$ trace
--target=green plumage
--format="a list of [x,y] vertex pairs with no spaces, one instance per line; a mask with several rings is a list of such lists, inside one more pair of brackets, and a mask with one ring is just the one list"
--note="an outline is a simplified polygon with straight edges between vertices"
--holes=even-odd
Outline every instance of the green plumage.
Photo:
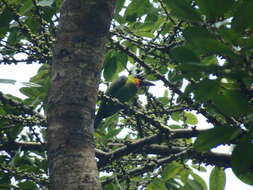
[[[105,93],[107,95],[116,98],[121,102],[127,102],[131,100],[137,94],[138,86],[129,78],[133,76],[128,77],[124,76],[122,76],[112,83]],[[102,120],[105,118],[110,116],[114,114],[120,110],[120,107],[112,103],[102,101],[96,116],[95,121],[94,127],[97,128]]]

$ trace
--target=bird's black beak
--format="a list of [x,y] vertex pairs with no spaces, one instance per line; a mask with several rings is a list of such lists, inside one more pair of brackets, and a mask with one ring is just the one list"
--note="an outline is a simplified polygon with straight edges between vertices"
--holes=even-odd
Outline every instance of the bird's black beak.
[[142,80],[140,84],[140,86],[153,86],[156,85],[148,81],[144,80]]

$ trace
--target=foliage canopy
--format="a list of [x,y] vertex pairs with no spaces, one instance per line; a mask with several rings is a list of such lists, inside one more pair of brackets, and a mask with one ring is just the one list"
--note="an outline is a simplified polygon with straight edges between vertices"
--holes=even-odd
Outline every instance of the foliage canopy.
[[[143,75],[146,79],[163,84],[163,96],[157,96],[146,89],[140,92],[146,99],[138,97],[129,104],[121,104],[123,111],[105,120],[102,127],[94,133],[99,170],[111,174],[100,178],[105,189],[143,189],[156,189],[207,190],[207,184],[194,170],[206,171],[200,163],[217,166],[211,171],[209,186],[210,190],[219,190],[224,189],[226,179],[224,169],[231,167],[239,179],[246,183],[253,185],[253,131],[252,127],[253,121],[253,21],[253,2],[249,0],[163,0],[118,0],[112,24],[104,61],[102,83],[107,84],[119,76],[121,72],[133,72],[132,68]],[[47,109],[47,94],[52,51],[58,23],[60,0],[1,0],[0,5],[0,64],[27,64],[38,63],[42,64],[36,76],[32,77],[29,84],[20,90],[27,98],[23,100],[13,95],[0,94],[0,162],[0,189],[35,189],[47,187],[46,119],[40,112]],[[231,155],[210,152],[211,149],[222,145],[231,145]],[[202,129],[198,124],[197,114],[204,116],[209,124],[213,125],[212,129]],[[1,79],[1,83],[13,83],[13,80]],[[101,94],[100,99],[115,101]],[[191,137],[197,137],[196,142]]]

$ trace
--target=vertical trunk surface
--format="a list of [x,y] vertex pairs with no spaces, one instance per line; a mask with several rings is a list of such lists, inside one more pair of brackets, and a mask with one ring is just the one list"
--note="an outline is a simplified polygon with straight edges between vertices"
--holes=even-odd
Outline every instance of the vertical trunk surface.
[[99,78],[101,67],[103,60],[104,48],[108,33],[114,7],[115,0],[65,0],[60,11],[61,15],[55,47],[50,85],[49,96],[48,120],[49,124],[48,133],[48,143],[50,186],[51,190],[79,190],[102,189],[98,179],[98,174],[92,139],[93,123]]

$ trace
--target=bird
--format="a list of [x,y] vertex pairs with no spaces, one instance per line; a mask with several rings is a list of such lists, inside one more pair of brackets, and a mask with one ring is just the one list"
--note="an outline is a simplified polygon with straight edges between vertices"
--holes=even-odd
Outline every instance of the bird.
[[[153,86],[154,84],[148,81],[143,79],[144,78],[138,75],[130,75],[128,76],[121,76],[112,82],[110,86],[108,88],[105,93],[105,95],[115,98],[116,98],[121,102],[123,103],[128,102],[136,96],[138,91],[141,87],[148,86]],[[119,111],[120,110],[120,106],[116,105],[111,102],[102,101],[96,115],[94,123],[94,129],[98,128],[100,124],[103,119],[113,115]]]

